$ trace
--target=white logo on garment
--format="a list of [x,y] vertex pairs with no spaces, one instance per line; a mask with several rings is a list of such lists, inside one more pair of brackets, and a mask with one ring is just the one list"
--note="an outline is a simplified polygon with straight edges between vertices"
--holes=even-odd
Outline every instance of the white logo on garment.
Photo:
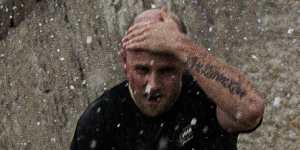
[[189,125],[188,126],[187,125],[179,135],[179,137],[178,141],[181,146],[182,146],[186,143],[192,139],[193,139],[193,134],[192,127],[193,126]]

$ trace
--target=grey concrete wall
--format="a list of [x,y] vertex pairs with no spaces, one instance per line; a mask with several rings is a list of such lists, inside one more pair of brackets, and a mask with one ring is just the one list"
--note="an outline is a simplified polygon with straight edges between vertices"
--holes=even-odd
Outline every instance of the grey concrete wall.
[[[0,72],[0,150],[39,150],[68,149],[75,127],[77,120],[82,112],[93,99],[100,95],[104,90],[113,86],[124,78],[119,62],[118,51],[120,46],[119,42],[132,18],[145,9],[159,6],[162,2],[158,0],[141,1],[135,0],[44,0],[39,1],[34,0],[0,0],[0,23],[4,22],[0,29]],[[247,150],[257,149],[288,150],[295,150],[300,149],[300,90],[300,59],[300,2],[296,0],[267,0],[255,1],[223,0],[189,0],[165,1],[169,8],[180,16],[187,25],[190,36],[198,43],[203,43],[214,54],[230,64],[239,68],[252,79],[258,88],[265,96],[267,105],[263,124],[258,130],[251,134],[239,136],[239,148]],[[26,8],[14,7],[14,5],[23,3]]]

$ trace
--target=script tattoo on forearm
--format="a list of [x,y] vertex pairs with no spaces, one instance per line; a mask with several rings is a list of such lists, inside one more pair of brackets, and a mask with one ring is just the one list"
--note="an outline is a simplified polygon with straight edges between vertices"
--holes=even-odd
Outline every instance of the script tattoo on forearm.
[[241,98],[245,96],[246,95],[246,91],[243,89],[241,87],[240,83],[229,78],[225,76],[223,75],[225,74],[220,73],[214,65],[210,64],[204,64],[200,63],[196,60],[200,59],[197,57],[190,57],[192,58],[188,59],[187,64],[189,68],[194,69],[199,73],[203,74],[206,77],[210,79],[215,80],[221,83],[223,87],[228,88],[230,92],[230,93],[235,94],[241,97]]

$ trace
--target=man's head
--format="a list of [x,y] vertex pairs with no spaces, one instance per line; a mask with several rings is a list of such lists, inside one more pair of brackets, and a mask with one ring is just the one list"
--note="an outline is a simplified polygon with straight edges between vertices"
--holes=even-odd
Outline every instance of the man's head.
[[[166,53],[156,53],[141,49],[136,50],[124,51],[122,55],[124,68],[131,92],[134,101],[137,106],[146,116],[153,117],[157,116],[168,110],[174,103],[178,97],[181,91],[182,80],[181,80],[184,69],[184,64],[177,58],[174,55]],[[145,21],[152,21],[157,22],[161,21],[160,9],[151,9],[153,10],[148,10],[137,16],[132,24],[139,23]],[[172,17],[178,25],[179,28],[184,34],[186,31],[183,25],[180,21],[176,15],[172,15]]]

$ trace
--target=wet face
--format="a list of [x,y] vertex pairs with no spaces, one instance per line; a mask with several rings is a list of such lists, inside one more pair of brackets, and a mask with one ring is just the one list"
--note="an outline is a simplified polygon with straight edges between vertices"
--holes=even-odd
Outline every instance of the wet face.
[[138,108],[146,115],[150,117],[154,117],[159,115],[168,110],[174,103],[178,97],[181,91],[181,79],[183,71],[183,64],[175,57],[171,55],[165,54],[152,53],[144,51],[131,51],[126,53],[126,58],[124,63],[126,75],[131,89],[134,101]]

